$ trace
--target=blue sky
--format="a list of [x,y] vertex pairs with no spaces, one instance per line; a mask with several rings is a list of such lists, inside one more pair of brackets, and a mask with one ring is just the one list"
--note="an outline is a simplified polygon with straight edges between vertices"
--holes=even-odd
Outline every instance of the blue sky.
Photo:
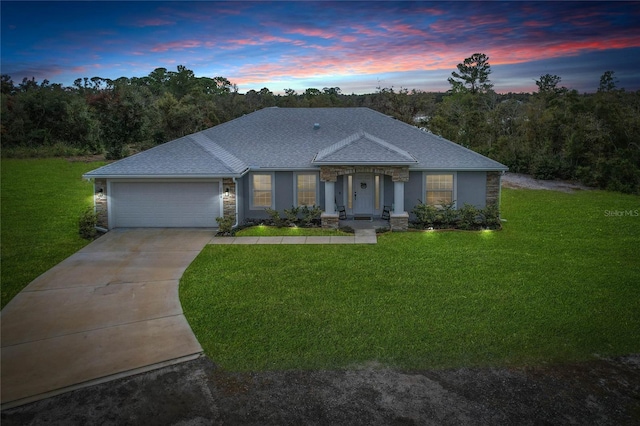
[[397,2],[393,1],[325,2],[252,2],[238,1],[216,2],[21,2],[1,1],[1,73],[11,75],[16,84],[25,77],[71,85],[76,78],[100,76],[106,78],[144,76],[160,66],[174,71],[179,64],[195,71],[196,76],[225,77],[238,86],[240,92],[266,87],[278,94],[288,87],[302,93],[306,88],[340,87],[343,93],[370,93],[381,87],[442,91],[450,89],[447,80],[458,63],[477,51],[488,54],[493,71],[491,79],[497,92],[536,91],[535,80],[547,73],[560,75],[564,86],[583,92],[594,92],[604,71],[613,69],[621,87],[629,91],[640,89],[640,2]]

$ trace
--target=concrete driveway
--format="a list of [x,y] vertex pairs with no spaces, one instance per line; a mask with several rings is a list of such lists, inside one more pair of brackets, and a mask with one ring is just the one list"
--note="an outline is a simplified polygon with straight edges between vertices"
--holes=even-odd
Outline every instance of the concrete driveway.
[[183,315],[178,295],[179,280],[188,266],[213,236],[212,230],[194,229],[122,229],[109,232],[34,280],[1,311],[1,400],[4,408],[51,396],[66,391],[194,358],[203,351]]

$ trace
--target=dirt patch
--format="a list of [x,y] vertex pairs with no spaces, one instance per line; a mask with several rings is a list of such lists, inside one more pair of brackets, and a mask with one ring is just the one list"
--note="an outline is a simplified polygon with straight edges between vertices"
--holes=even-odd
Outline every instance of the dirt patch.
[[621,425],[640,424],[640,354],[627,357],[564,365],[510,369],[487,368],[428,371],[403,371],[385,368],[374,364],[346,371],[294,371],[251,373],[229,373],[223,371],[205,357],[151,372],[79,390],[1,412],[2,425],[79,424],[119,425],[124,424],[184,425],[224,424],[261,425],[303,424],[308,425],[344,424],[355,425],[405,425],[566,424]]
[[529,175],[512,173],[505,173],[502,177],[502,186],[508,188],[520,189],[520,188],[540,190],[551,190],[569,193],[571,193],[582,190],[592,190],[595,188],[588,187],[576,182],[557,180],[545,180],[535,179]]

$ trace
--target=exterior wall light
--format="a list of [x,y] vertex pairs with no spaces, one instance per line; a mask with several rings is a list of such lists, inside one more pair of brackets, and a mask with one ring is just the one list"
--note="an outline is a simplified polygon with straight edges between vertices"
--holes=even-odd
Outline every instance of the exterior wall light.
[[97,198],[101,200],[105,198],[104,192],[103,188],[99,188],[96,193]]
[[229,187],[226,187],[224,195],[226,196],[224,197],[229,197],[230,195],[230,191]]

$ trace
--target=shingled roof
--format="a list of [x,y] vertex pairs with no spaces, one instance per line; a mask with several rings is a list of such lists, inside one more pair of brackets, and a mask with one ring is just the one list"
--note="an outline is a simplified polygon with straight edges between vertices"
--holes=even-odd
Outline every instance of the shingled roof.
[[249,170],[294,170],[315,169],[324,164],[390,164],[407,165],[413,170],[461,170],[500,171],[507,170],[506,166],[452,142],[419,129],[367,108],[274,108],[263,109],[209,129],[166,143],[87,173],[85,177],[202,177],[241,176]]

